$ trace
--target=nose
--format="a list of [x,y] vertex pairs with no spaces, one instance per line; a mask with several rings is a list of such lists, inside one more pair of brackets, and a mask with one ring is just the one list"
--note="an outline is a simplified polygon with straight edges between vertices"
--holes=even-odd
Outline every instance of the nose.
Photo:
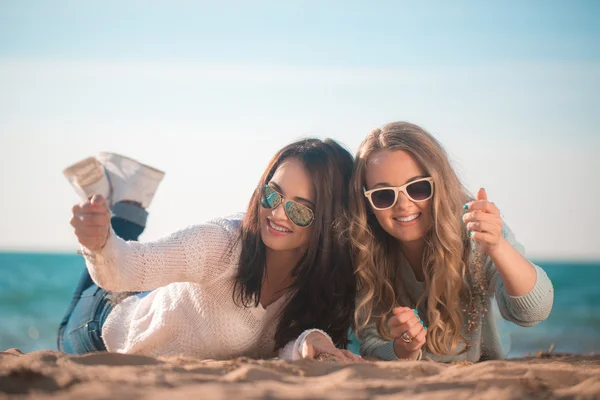
[[274,219],[277,220],[286,220],[287,218],[287,214],[285,213],[284,206],[285,208],[285,204],[282,200],[282,202],[272,209],[271,213]]
[[400,192],[399,194],[398,192],[398,198],[396,203],[395,208],[400,208],[398,209],[403,210],[409,208],[412,203],[412,202],[404,193]]

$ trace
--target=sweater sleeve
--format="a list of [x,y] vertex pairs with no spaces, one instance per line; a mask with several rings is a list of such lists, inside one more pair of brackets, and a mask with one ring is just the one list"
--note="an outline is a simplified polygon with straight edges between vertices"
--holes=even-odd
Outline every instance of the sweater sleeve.
[[366,357],[373,356],[385,361],[390,361],[399,360],[394,350],[393,340],[386,340],[380,336],[377,331],[376,322],[375,320],[371,320],[364,328],[360,330],[358,335],[360,342],[360,346],[359,351],[361,356]]
[[208,223],[189,227],[153,242],[127,242],[121,239],[111,230],[105,246],[100,251],[92,251],[82,246],[82,252],[86,260],[86,264],[92,278],[100,287],[112,291],[149,291],[176,282],[206,283],[219,276],[222,272],[219,267],[228,264],[224,259],[232,256],[233,242],[237,225],[234,221],[219,219]]
[[[495,295],[499,310],[503,318],[520,326],[533,326],[547,318],[552,308],[554,295],[553,285],[544,270],[540,267],[532,263],[536,273],[536,281],[534,286],[529,293],[521,296],[512,296],[507,293],[505,289],[498,270],[489,257],[487,257],[485,268],[485,272],[488,283],[489,293]],[[526,255],[523,246],[517,242],[514,235],[508,226],[504,224],[502,233],[509,243],[519,251],[522,255]]]

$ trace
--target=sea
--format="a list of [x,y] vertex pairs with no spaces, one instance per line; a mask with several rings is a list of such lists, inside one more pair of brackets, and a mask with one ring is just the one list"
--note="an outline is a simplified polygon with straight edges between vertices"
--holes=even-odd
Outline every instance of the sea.
[[[12,252],[0,252],[0,351],[15,347],[25,352],[45,349],[56,350],[56,334],[58,326],[70,302],[74,289],[85,266],[83,258],[76,254]],[[544,269],[552,281],[555,289],[554,307],[549,318],[533,327],[525,328],[498,319],[502,343],[508,357],[519,357],[553,348],[554,352],[565,352],[583,354],[600,353],[600,262],[533,261]]]

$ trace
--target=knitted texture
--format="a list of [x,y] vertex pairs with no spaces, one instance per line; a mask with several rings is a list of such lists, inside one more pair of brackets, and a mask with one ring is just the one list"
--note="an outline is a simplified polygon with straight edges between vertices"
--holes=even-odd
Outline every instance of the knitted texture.
[[[224,359],[241,356],[264,358],[276,356],[274,336],[279,320],[279,314],[288,297],[287,293],[265,309],[261,306],[248,308],[236,305],[233,300],[233,291],[241,247],[237,236],[242,214],[227,219],[219,218],[204,224],[188,227],[155,242],[145,243],[124,241],[111,232],[104,248],[95,252],[82,248],[91,277],[100,286],[111,291],[152,291],[144,296],[131,296],[114,307],[103,326],[102,336],[109,352],[164,356],[184,354],[205,359]],[[280,355],[292,359],[291,349],[300,347],[301,343],[291,342]]]
[[[457,355],[437,356],[424,351],[424,357],[443,362],[465,361],[476,362],[482,359],[503,359],[505,355],[502,347],[498,330],[491,308],[491,301],[495,300],[501,315],[504,319],[521,326],[532,326],[546,319],[552,308],[554,292],[552,284],[546,273],[539,266],[534,265],[537,276],[535,285],[530,292],[523,296],[515,297],[506,293],[499,273],[492,261],[487,255],[483,255],[483,262],[472,259],[471,263],[482,263],[485,288],[488,294],[484,313],[476,329],[469,329],[469,316],[467,312],[463,312],[464,325],[461,331],[466,340],[468,346],[467,351]],[[393,341],[388,341],[382,338],[377,332],[375,321],[371,321],[366,327],[359,332],[360,346],[360,353],[364,356],[375,356],[384,360],[398,360],[393,348]],[[407,289],[408,295],[414,306],[425,291],[425,283],[417,281],[409,265],[403,260],[405,264],[401,271],[401,276]],[[503,235],[511,245],[524,255],[524,249],[517,241],[508,226],[503,225]],[[426,316],[426,309],[419,310],[422,319]],[[464,345],[459,347],[459,352],[464,349]]]

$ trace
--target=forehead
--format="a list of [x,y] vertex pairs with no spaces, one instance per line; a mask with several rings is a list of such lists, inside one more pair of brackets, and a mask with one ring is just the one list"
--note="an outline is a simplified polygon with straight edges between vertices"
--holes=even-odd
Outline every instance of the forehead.
[[310,175],[299,159],[295,158],[288,158],[279,165],[270,181],[270,182],[274,182],[280,187],[283,192],[283,195],[290,198],[299,197],[315,202],[315,195],[312,180]]
[[400,186],[404,184],[409,180],[417,176],[422,176],[426,175],[425,171],[410,153],[403,150],[397,150],[393,151],[385,150],[374,152],[368,159],[366,165],[366,186],[371,187],[380,183],[386,183],[395,186]]

